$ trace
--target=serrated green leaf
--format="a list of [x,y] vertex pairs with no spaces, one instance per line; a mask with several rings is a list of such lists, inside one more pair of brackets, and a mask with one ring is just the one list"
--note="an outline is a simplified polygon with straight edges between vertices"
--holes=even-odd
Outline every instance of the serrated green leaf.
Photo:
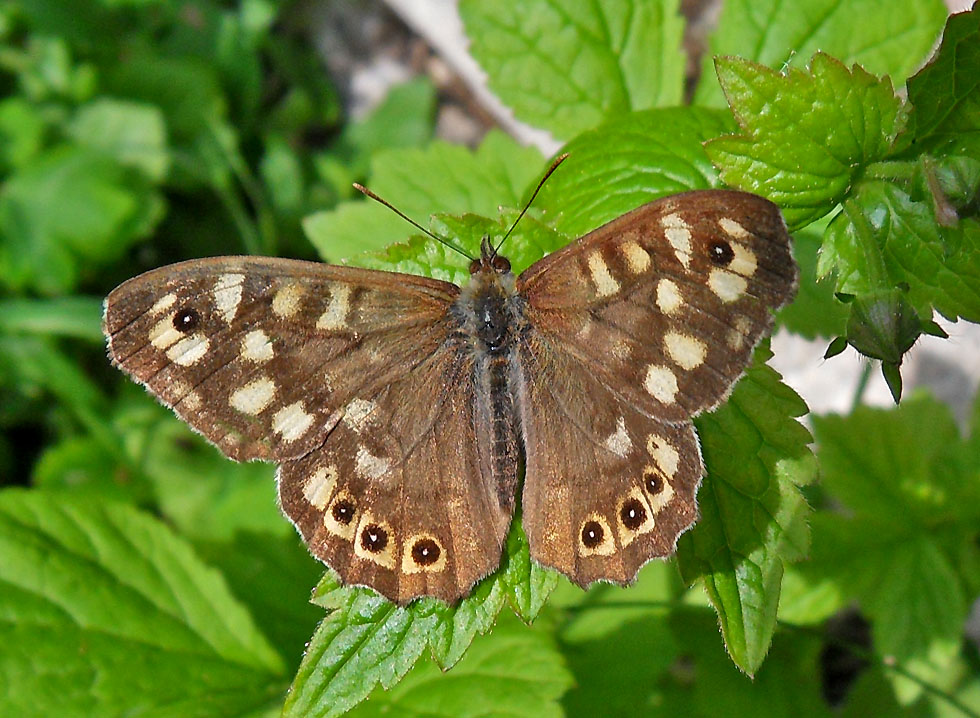
[[974,220],[963,220],[955,228],[940,228],[936,223],[930,207],[914,200],[894,183],[868,179],[854,187],[842,213],[829,225],[817,273],[823,275],[833,267],[837,272],[837,291],[853,294],[865,294],[902,285],[908,285],[908,299],[922,318],[929,319],[933,307],[948,318],[962,317],[972,321],[980,321],[980,225]]
[[388,689],[402,679],[428,647],[439,666],[447,670],[459,661],[477,633],[487,633],[505,602],[509,602],[522,619],[529,622],[535,618],[556,580],[553,572],[531,565],[526,540],[519,524],[515,522],[512,526],[501,568],[477,584],[472,593],[453,607],[426,597],[401,608],[368,589],[341,586],[336,577],[328,573],[316,590],[314,601],[330,611],[313,637],[285,704],[284,717],[318,718],[339,715],[362,701],[378,685]]
[[591,3],[564,3],[553,0],[509,0],[492,4],[470,0],[464,0],[459,6],[473,54],[488,74],[490,87],[522,119],[565,140],[612,117],[631,111],[679,103],[682,98],[685,59],[681,44],[684,26],[676,0],[602,0]]
[[793,391],[781,383],[778,374],[763,363],[771,354],[764,348],[757,351],[756,360],[724,406],[696,420],[708,473],[698,496],[701,519],[678,544],[678,564],[686,583],[701,579],[718,614],[725,642],[734,663],[752,675],[763,661],[772,639],[784,562],[800,560],[808,551],[809,535],[806,523],[810,510],[797,488],[813,479],[816,467],[809,449],[810,433],[795,419],[807,413],[806,405]]
[[357,707],[350,715],[357,717],[403,715],[455,718],[479,718],[492,715],[535,718],[552,716],[558,718],[564,715],[556,699],[570,686],[571,678],[548,633],[529,629],[513,620],[502,619],[490,636],[476,644],[450,673],[442,673],[433,662],[419,662],[391,691],[376,689],[368,700]]
[[157,106],[119,99],[103,97],[82,106],[68,123],[67,134],[77,143],[114,159],[124,166],[134,167],[155,183],[162,182],[167,172],[170,160],[167,148],[166,125],[164,115]]
[[6,678],[6,688],[0,695],[0,713],[30,718],[139,714],[178,717],[233,715],[251,712],[277,699],[284,687],[282,661],[231,595],[220,575],[199,561],[186,543],[153,518],[124,505],[8,489],[0,494],[0,626],[5,650],[0,655],[0,671]]
[[[836,582],[844,596],[857,598],[872,621],[875,649],[888,660],[899,661],[905,670],[927,682],[938,681],[958,654],[967,607],[973,596],[965,595],[964,587],[972,585],[963,572],[972,570],[974,562],[963,562],[962,548],[974,545],[980,532],[980,490],[975,479],[980,468],[980,457],[969,443],[962,441],[948,407],[924,396],[910,398],[894,411],[860,408],[850,417],[819,417],[814,419],[825,488],[848,508],[848,517],[821,513],[814,519],[814,556],[804,571],[821,580]],[[922,686],[898,675],[890,676],[901,702],[908,703],[921,693]]]
[[980,75],[975,71],[980,65],[980,11],[976,10],[951,15],[946,24],[941,45],[932,61],[908,80],[909,100],[915,108],[915,131],[917,142],[929,139],[934,143],[949,139],[943,135],[980,131]]
[[[380,152],[373,159],[369,188],[395,205],[403,212],[425,226],[429,215],[435,212],[457,213],[472,212],[483,215],[496,215],[498,206],[519,206],[524,189],[544,171],[540,155],[536,150],[524,148],[500,132],[490,132],[475,153],[459,146],[436,141],[423,150],[407,149]],[[409,225],[380,204],[359,200],[340,204],[336,209],[311,215],[304,220],[304,228],[310,240],[322,256],[334,262],[356,258],[359,254],[377,251],[416,232]],[[465,270],[466,262],[458,258],[454,262]]]
[[703,148],[704,142],[734,128],[727,113],[695,108],[668,108],[626,114],[572,140],[563,149],[570,155],[547,181],[534,204],[534,209],[542,213],[542,220],[570,237],[577,237],[624,213],[659,197],[687,190],[719,186],[717,175]]
[[800,228],[824,215],[844,198],[864,166],[883,159],[896,150],[908,120],[908,109],[895,94],[889,78],[878,79],[858,66],[849,69],[826,54],[814,54],[807,72],[790,68],[783,74],[738,58],[719,58],[716,62],[719,79],[743,134],[718,138],[706,144],[706,150],[727,185],[759,193],[780,205],[790,229]]
[[778,0],[731,0],[724,3],[717,27],[710,40],[710,51],[706,53],[700,82],[694,97],[697,104],[720,106],[724,104],[724,96],[713,72],[712,57],[724,55],[737,55],[778,70],[788,67],[801,67],[815,51],[825,52],[847,64],[858,63],[874,74],[889,75],[898,83],[919,65],[932,47],[946,17],[947,10],[941,0],[895,0],[884,13],[879,0],[808,0],[802,3],[786,3]]

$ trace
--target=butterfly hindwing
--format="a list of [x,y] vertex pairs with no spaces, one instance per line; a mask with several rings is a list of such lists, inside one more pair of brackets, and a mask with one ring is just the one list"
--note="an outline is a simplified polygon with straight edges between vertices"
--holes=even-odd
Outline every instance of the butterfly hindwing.
[[538,336],[522,346],[526,391],[523,412],[527,460],[523,499],[523,521],[533,559],[558,570],[582,587],[599,580],[628,583],[649,559],[671,555],[679,535],[697,519],[696,493],[703,471],[697,437],[692,423],[666,424],[645,416],[600,383],[587,365]]
[[440,346],[448,330],[446,311],[458,290],[455,285],[419,277],[282,259],[243,257],[220,257],[186,262],[146,273],[117,287],[107,298],[104,322],[111,359],[232,459],[284,459],[300,456],[322,443],[351,397],[368,392],[409,369]]
[[550,335],[557,351],[568,351],[589,367],[612,392],[648,415],[666,422],[682,421],[721,402],[749,362],[753,347],[773,326],[772,312],[792,298],[797,280],[786,229],[777,207],[759,196],[727,190],[707,190],[680,194],[655,201],[618,218],[533,265],[518,278],[518,289],[528,300],[527,318],[535,331]]

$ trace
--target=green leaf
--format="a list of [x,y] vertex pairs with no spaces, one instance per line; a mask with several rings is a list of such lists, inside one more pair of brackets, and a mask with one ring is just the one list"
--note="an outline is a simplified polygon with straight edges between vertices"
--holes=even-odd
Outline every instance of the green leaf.
[[980,66],[980,10],[950,15],[943,34],[942,44],[932,61],[908,80],[909,100],[915,108],[915,131],[917,142],[931,138],[934,142],[944,140],[944,136],[964,132],[977,132],[980,128],[980,75],[974,71]]
[[933,307],[948,318],[962,317],[975,322],[980,320],[980,225],[974,220],[962,220],[956,228],[940,228],[936,223],[930,207],[922,202],[913,201],[906,192],[893,183],[868,179],[855,187],[842,212],[829,225],[817,273],[824,276],[832,267],[837,271],[837,291],[852,294],[863,294],[907,284],[909,301],[923,319],[930,319]]
[[[628,716],[637,714],[637,706],[651,702],[658,689],[658,681],[688,647],[674,635],[669,622],[671,611],[681,609],[676,599],[680,587],[674,567],[669,562],[653,561],[642,569],[635,584],[627,590],[612,585],[597,585],[585,593],[573,588],[578,601],[568,609],[569,618],[560,629],[559,637],[562,650],[576,679],[575,686],[563,697],[563,704],[569,716]],[[716,640],[716,628],[709,626]]]
[[472,593],[452,607],[434,599],[420,599],[404,607],[397,606],[369,589],[341,586],[335,577],[328,573],[317,589],[315,601],[331,611],[314,634],[286,701],[283,718],[299,716],[314,718],[339,715],[363,700],[378,684],[386,690],[400,681],[428,647],[440,667],[447,670],[459,661],[477,633],[487,633],[505,601],[509,602],[526,622],[533,620],[556,580],[553,573],[530,563],[527,544],[519,524],[514,522],[501,569],[477,584]]
[[[434,142],[423,150],[406,149],[381,152],[373,159],[370,188],[424,226],[426,217],[433,212],[461,213],[470,212],[486,215],[496,215],[498,206],[519,206],[524,188],[544,172],[539,152],[522,147],[502,133],[490,132],[476,152],[442,142]],[[304,228],[310,240],[322,256],[336,262],[367,252],[375,252],[394,242],[405,239],[414,230],[381,204],[362,200],[340,203],[336,209],[311,215],[304,220]],[[457,260],[457,264],[465,271],[465,260]]]
[[719,58],[716,63],[719,78],[743,134],[719,138],[706,144],[707,153],[719,168],[722,179],[729,185],[761,194],[780,205],[790,229],[800,228],[824,215],[841,202],[864,167],[889,156],[899,147],[899,137],[907,125],[908,109],[895,94],[889,78],[878,79],[858,66],[849,69],[826,54],[814,54],[808,71],[789,69],[785,75],[751,62],[734,58]]
[[687,190],[711,188],[719,185],[717,174],[703,148],[703,142],[734,129],[727,113],[695,108],[667,108],[626,114],[572,140],[563,149],[570,155],[544,185],[532,209],[542,213],[542,218],[570,237],[579,236],[624,213],[659,197]]
[[388,690],[375,689],[369,699],[350,713],[351,717],[406,715],[453,718],[481,718],[488,715],[496,715],[533,718],[564,715],[557,701],[571,683],[571,678],[548,633],[530,629],[513,620],[502,619],[491,636],[476,643],[450,673],[442,673],[434,662],[419,662],[397,685]]
[[25,333],[68,337],[81,339],[94,343],[103,344],[105,340],[101,328],[102,300],[94,297],[68,296],[45,300],[27,299],[14,299],[0,300],[0,332],[9,333]]
[[557,137],[567,139],[612,117],[636,110],[681,103],[685,61],[681,43],[684,27],[677,0],[600,0],[590,3],[563,3],[552,0],[512,0],[490,4],[476,0],[465,0],[459,5],[472,53],[488,74],[490,88],[524,121],[551,131]]
[[[82,273],[94,273],[97,267],[122,255],[126,248],[148,234],[163,216],[163,198],[143,181],[112,160],[89,150],[62,146],[47,151],[9,177],[0,191],[0,233],[6,240],[0,247],[0,282],[18,292],[29,288],[47,294],[65,293],[76,285]],[[57,198],[57,211],[52,211],[51,198]]]
[[284,688],[282,663],[239,603],[231,596],[221,576],[198,560],[186,543],[152,517],[126,506],[8,489],[0,494],[0,635],[6,648],[0,655],[0,671],[8,680],[0,698],[0,711],[6,715],[31,716],[151,715],[187,718],[244,714],[276,700]]
[[[980,473],[980,457],[975,446],[962,440],[948,407],[927,396],[909,398],[893,411],[859,408],[849,417],[815,417],[814,424],[826,491],[847,508],[847,515],[818,514],[814,520],[814,556],[805,571],[819,580],[834,582],[845,597],[856,598],[872,621],[875,650],[923,681],[940,681],[958,654],[968,605],[980,590],[971,577],[976,561],[963,562],[964,550],[975,546],[980,533],[980,489],[975,479]],[[897,674],[890,676],[900,701],[906,704],[920,695],[923,686]]]
[[79,144],[114,159],[122,165],[136,168],[155,183],[161,182],[166,176],[170,160],[167,148],[166,126],[164,116],[159,108],[148,104],[103,97],[82,106],[67,125],[67,134]]
[[0,171],[7,172],[13,168],[17,168],[25,164],[41,150],[44,141],[45,123],[39,107],[19,95],[0,100]]
[[821,232],[809,227],[793,235],[793,253],[799,268],[799,285],[795,299],[777,313],[777,323],[794,333],[810,339],[818,337],[833,337],[844,333],[848,314],[847,308],[835,297],[835,283],[826,276],[822,282],[817,276],[818,251],[821,245]]
[[810,434],[796,419],[808,412],[805,404],[764,361],[771,355],[766,348],[757,349],[756,360],[725,405],[696,420],[708,473],[698,495],[700,520],[678,544],[678,564],[686,583],[701,579],[718,614],[725,643],[733,661],[746,673],[754,674],[766,655],[774,629],[784,562],[797,561],[806,555],[810,539],[806,521],[811,512],[797,487],[814,479],[816,466],[808,446]]
[[813,53],[820,51],[838,58],[845,64],[858,63],[872,73],[880,75],[887,74],[899,82],[920,65],[932,47],[948,12],[942,0],[895,0],[884,13],[879,0],[808,0],[804,3],[786,3],[779,0],[729,0],[724,3],[717,27],[710,40],[710,51],[706,53],[700,83],[695,94],[695,103],[722,106],[724,97],[712,71],[711,58],[722,55],[737,55],[775,69],[802,66]]

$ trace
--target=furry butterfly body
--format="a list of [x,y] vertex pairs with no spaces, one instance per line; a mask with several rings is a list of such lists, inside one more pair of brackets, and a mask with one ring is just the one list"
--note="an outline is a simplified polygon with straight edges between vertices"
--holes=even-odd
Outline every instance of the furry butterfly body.
[[772,326],[772,311],[793,297],[797,273],[778,208],[762,198],[740,192],[708,190],[662,198],[612,221],[515,275],[486,240],[465,287],[422,277],[281,259],[230,257],[195,260],[154,270],[122,284],[107,298],[104,324],[112,360],[233,459],[277,462],[280,504],[314,553],[350,584],[367,585],[400,604],[427,594],[453,603],[496,568],[515,508],[522,462],[526,468],[522,492],[523,520],[532,557],[584,586],[599,579],[627,584],[647,560],[672,554],[678,537],[696,518],[696,492],[704,471],[692,418],[722,401],[747,365],[753,348]]

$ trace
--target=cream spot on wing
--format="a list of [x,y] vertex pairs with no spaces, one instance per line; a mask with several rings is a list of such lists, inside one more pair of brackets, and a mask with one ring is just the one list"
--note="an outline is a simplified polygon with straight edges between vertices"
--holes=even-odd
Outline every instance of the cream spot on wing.
[[355,431],[360,431],[366,426],[370,416],[377,408],[375,403],[369,400],[355,398],[345,406],[343,419],[344,423],[350,428]]
[[651,264],[650,255],[637,243],[633,241],[627,241],[620,247],[626,258],[629,269],[634,273],[640,273],[647,270]]
[[689,265],[691,254],[691,233],[689,225],[677,214],[665,215],[661,220],[661,224],[664,230],[665,236],[672,247],[678,260],[686,269]]
[[656,300],[658,308],[665,314],[671,314],[678,310],[684,303],[683,299],[677,286],[671,279],[662,279],[657,286],[657,295]]
[[354,537],[354,533],[357,526],[356,519],[358,515],[357,505],[350,493],[345,490],[340,490],[333,498],[328,509],[323,514],[323,524],[326,530],[342,539],[350,540]]
[[727,269],[745,277],[751,277],[755,272],[757,268],[757,260],[755,254],[748,248],[734,242],[731,246],[734,254],[732,261],[728,264]]
[[614,294],[619,290],[620,286],[610,273],[608,268],[600,253],[596,251],[588,256],[588,264],[591,276],[599,296],[608,296]]
[[739,350],[745,345],[752,328],[752,323],[749,318],[742,316],[736,319],[733,328],[729,330],[727,338],[727,343],[730,348],[734,350]]
[[377,479],[389,471],[390,464],[387,458],[377,457],[371,454],[364,446],[359,446],[355,460],[355,467],[358,474],[366,478]]
[[168,315],[156,323],[151,329],[148,336],[152,345],[156,348],[162,350],[166,349],[179,340],[184,334],[175,329],[173,323],[174,315]]
[[149,312],[152,315],[157,315],[171,308],[176,303],[176,294],[170,293],[158,299],[151,308]]
[[244,275],[236,273],[222,274],[218,279],[213,290],[214,301],[219,312],[226,323],[231,323],[235,316],[242,297],[243,289]]
[[291,283],[285,285],[279,289],[273,297],[272,304],[272,310],[279,317],[288,319],[294,316],[300,309],[302,297],[305,293],[304,287],[299,284]]
[[606,448],[611,452],[621,457],[625,457],[629,452],[632,447],[632,442],[626,429],[624,417],[619,417],[617,421],[617,427],[616,431],[609,435],[605,441]]
[[262,363],[271,360],[274,356],[274,350],[271,341],[263,330],[252,330],[243,338],[241,346],[241,358],[258,363]]
[[[376,520],[369,512],[365,512],[361,518],[354,536],[354,553],[358,557],[378,564],[389,569],[394,569],[397,544],[393,530],[387,522]],[[369,550],[371,544],[379,545],[381,550]],[[378,544],[379,539],[384,545]]]
[[723,217],[719,219],[718,223],[722,230],[734,238],[743,239],[749,235],[748,231],[739,223],[727,217]]
[[622,338],[618,338],[613,341],[611,348],[611,354],[617,359],[624,361],[628,361],[631,355],[632,348],[630,342]]
[[199,331],[183,338],[167,350],[167,357],[172,361],[182,366],[191,366],[205,356],[209,348],[209,341],[205,335]]
[[402,559],[402,570],[406,573],[430,572],[434,574],[445,569],[447,561],[445,549],[440,541],[433,535],[426,533],[420,533],[410,536],[404,543],[404,549]]
[[711,270],[708,280],[709,289],[725,303],[733,302],[743,295],[747,288],[747,282],[743,277],[723,269],[716,268]]
[[332,465],[328,467],[320,467],[308,477],[303,487],[303,495],[309,503],[319,510],[324,510],[336,486],[338,476],[337,467]]
[[676,377],[672,371],[667,367],[659,365],[648,366],[644,384],[646,391],[661,403],[668,404],[674,403],[678,388]]
[[707,351],[706,343],[693,336],[670,331],[664,337],[663,342],[667,353],[676,364],[687,370],[691,370],[701,365],[704,361]]
[[284,442],[291,442],[297,440],[308,431],[314,420],[313,415],[306,412],[303,407],[303,401],[298,401],[282,408],[273,415],[272,425],[273,431],[281,435]]
[[589,514],[579,527],[578,536],[578,549],[581,556],[601,555],[605,556],[612,555],[616,550],[614,539],[608,523],[605,518],[595,512]]
[[655,434],[651,434],[648,438],[647,445],[648,452],[660,468],[669,478],[673,478],[676,474],[679,467],[679,453],[667,439]]
[[336,284],[331,286],[330,298],[327,308],[317,321],[316,325],[318,329],[330,331],[342,329],[346,326],[346,319],[350,309],[350,301],[351,287],[344,284]]
[[230,396],[229,403],[233,408],[243,413],[255,416],[259,414],[269,406],[276,394],[276,383],[265,375],[250,382],[237,390]]
[[181,408],[189,411],[196,412],[201,408],[202,402],[201,396],[198,392],[191,390],[185,394],[180,401]]
[[631,490],[619,503],[617,509],[618,520],[617,525],[621,545],[625,547],[629,545],[638,537],[653,530],[654,526],[653,513],[647,499],[639,488],[634,486]]

